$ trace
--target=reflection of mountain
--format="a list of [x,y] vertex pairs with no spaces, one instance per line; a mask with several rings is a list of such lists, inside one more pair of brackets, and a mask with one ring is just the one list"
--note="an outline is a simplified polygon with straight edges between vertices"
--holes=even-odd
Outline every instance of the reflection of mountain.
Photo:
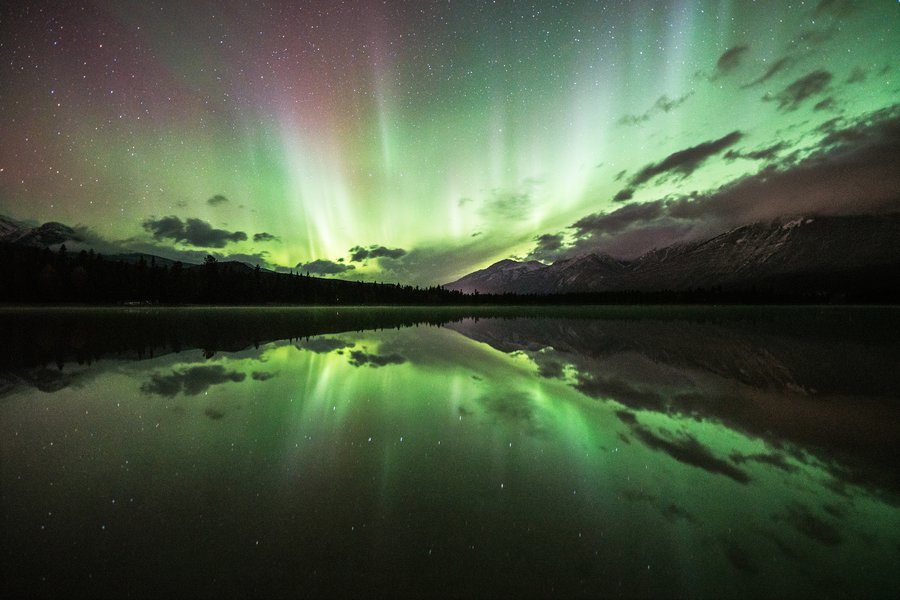
[[199,308],[169,309],[108,309],[74,308],[53,310],[29,309],[0,310],[0,327],[4,332],[4,347],[0,355],[0,371],[25,369],[72,362],[87,363],[106,358],[141,359],[189,349],[203,349],[209,356],[218,351],[236,351],[276,340],[304,338],[323,334],[370,329],[395,328],[420,324],[439,325],[452,319],[459,319],[468,314],[455,309],[425,308],[398,309],[388,308],[287,308],[219,309]]
[[[894,465],[893,449],[900,436],[900,369],[900,345],[891,332],[897,332],[898,313],[889,309],[808,312],[810,309],[770,309],[734,311],[731,318],[704,321],[666,320],[481,319],[449,324],[450,328],[505,352],[523,351],[535,360],[542,376],[563,378],[585,395],[624,406],[618,414],[635,439],[682,462],[742,480],[741,465],[750,459],[791,471],[791,461],[804,461],[807,453],[824,462],[837,482],[859,484],[884,493],[900,503],[900,481]],[[653,431],[641,423],[650,414],[713,422],[766,442],[771,452],[752,456],[714,457],[689,434]]]
[[719,289],[727,292],[793,294],[875,294],[897,295],[900,270],[900,213],[878,216],[850,216],[805,218],[747,225],[703,241],[678,244],[649,252],[632,261],[618,261],[608,256],[588,255],[559,261],[549,266],[505,260],[446,285],[447,289],[486,293],[573,293],[639,291],[643,292],[708,290]]

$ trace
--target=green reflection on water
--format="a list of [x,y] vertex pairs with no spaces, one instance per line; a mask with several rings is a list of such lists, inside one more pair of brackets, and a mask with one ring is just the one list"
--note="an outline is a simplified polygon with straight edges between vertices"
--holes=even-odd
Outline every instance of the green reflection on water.
[[[103,594],[277,595],[349,593],[716,596],[890,594],[898,590],[900,531],[896,471],[877,456],[892,449],[899,428],[895,373],[886,372],[898,347],[877,336],[832,334],[820,323],[806,336],[729,321],[656,318],[465,319],[438,326],[352,331],[330,326],[328,334],[302,336],[222,351],[188,349],[139,360],[101,360],[90,365],[20,365],[5,372],[0,410],[6,591],[55,596],[62,592]],[[832,379],[832,370],[866,363],[848,378]],[[851,382],[865,368],[868,381]]]

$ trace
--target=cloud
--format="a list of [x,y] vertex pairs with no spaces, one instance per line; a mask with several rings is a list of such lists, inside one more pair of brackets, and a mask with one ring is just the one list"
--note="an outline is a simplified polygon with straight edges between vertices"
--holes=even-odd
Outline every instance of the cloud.
[[846,83],[851,84],[858,83],[866,80],[868,73],[866,70],[862,68],[857,66],[855,67],[846,80]]
[[596,213],[582,218],[569,227],[575,230],[576,237],[582,237],[593,234],[610,234],[619,232],[637,222],[650,221],[659,217],[663,211],[663,204],[659,202],[652,202],[641,204],[629,204],[610,213]]
[[347,272],[355,269],[355,265],[350,265],[325,259],[319,259],[306,263],[298,263],[295,268],[302,272],[307,272],[313,275],[333,275]]
[[223,195],[217,194],[207,200],[207,204],[211,206],[217,206],[228,203],[230,200]]
[[532,209],[532,200],[529,192],[507,192],[495,191],[493,197],[486,201],[479,211],[482,216],[500,221],[517,221],[527,219]]
[[830,110],[836,107],[837,103],[833,97],[829,96],[814,105],[814,111]]
[[634,189],[630,188],[624,188],[614,195],[613,201],[618,202],[623,202],[632,199],[634,194]]
[[253,380],[258,381],[266,381],[275,377],[275,374],[273,373],[262,371],[253,371],[251,376]]
[[351,262],[362,262],[370,259],[387,258],[396,260],[407,254],[407,250],[400,248],[391,249],[384,246],[376,245],[372,245],[367,248],[360,246],[355,246],[349,250],[351,256],[350,258]]
[[774,99],[778,101],[780,110],[788,111],[796,109],[803,101],[811,96],[821,93],[826,87],[833,77],[830,72],[823,70],[816,70],[796,80],[790,84],[781,92],[773,98],[768,96],[764,96],[764,100],[770,100]]
[[740,66],[741,62],[749,47],[745,45],[739,45],[727,49],[718,59],[716,67],[718,75],[725,75],[733,71]]
[[683,177],[688,176],[701,166],[704,161],[739,141],[743,135],[740,131],[734,131],[718,139],[702,143],[692,147],[672,153],[660,162],[646,166],[633,176],[630,181],[632,188],[639,186],[660,174],[667,173],[678,173]]
[[640,115],[624,115],[618,122],[623,125],[638,125],[649,121],[652,116],[661,112],[668,113],[681,105],[689,98],[693,95],[693,90],[684,95],[671,100],[667,95],[660,96],[650,108]]
[[775,144],[759,150],[745,152],[738,150],[729,150],[722,157],[727,160],[734,160],[740,158],[752,160],[763,160],[770,161],[775,159],[779,152],[786,148],[786,143],[779,142]]
[[775,61],[760,77],[741,87],[747,88],[761,84],[767,81],[788,67],[793,63],[793,58],[789,56],[784,56]]
[[555,260],[563,246],[563,235],[559,233],[555,234],[545,234],[537,236],[533,238],[536,243],[534,249],[528,254],[527,259],[532,260],[551,261]]
[[260,232],[253,235],[253,242],[266,242],[275,241],[279,240],[278,236],[265,232]]
[[152,374],[150,380],[141,385],[142,392],[168,397],[173,397],[179,393],[190,396],[197,395],[207,390],[211,386],[229,382],[243,382],[247,376],[243,373],[226,370],[224,366],[218,365],[198,366],[164,375],[160,373]]
[[194,218],[189,218],[184,222],[176,216],[167,216],[159,219],[148,219],[143,222],[143,228],[152,234],[155,239],[162,241],[167,239],[198,247],[215,248],[221,248],[229,243],[248,240],[245,232],[239,231],[230,232],[222,229],[213,228],[208,222]]
[[623,207],[613,212],[588,215],[569,226],[575,231],[576,241],[558,251],[559,259],[591,253],[606,253],[618,258],[633,258],[652,249],[711,236],[734,227],[790,215],[869,214],[900,210],[900,197],[896,194],[900,186],[900,104],[865,115],[854,122],[836,118],[822,124],[811,133],[823,136],[803,160],[797,162],[794,151],[778,162],[778,157],[790,148],[779,144],[752,151],[734,151],[728,158],[773,159],[756,172],[704,193],[697,192]]
[[815,47],[822,45],[832,39],[837,32],[837,28],[833,26],[821,29],[815,28],[802,31],[790,41],[789,48],[796,49],[805,46],[805,51],[809,52]]

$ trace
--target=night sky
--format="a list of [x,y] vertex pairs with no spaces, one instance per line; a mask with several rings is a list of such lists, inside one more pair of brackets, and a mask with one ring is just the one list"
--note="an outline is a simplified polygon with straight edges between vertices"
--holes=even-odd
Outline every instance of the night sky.
[[0,10],[0,214],[35,223],[57,221],[76,226],[85,243],[102,251],[131,250],[198,262],[205,254],[347,278],[421,284],[442,283],[506,257],[549,261],[594,250],[627,259],[668,243],[710,235],[750,222],[795,214],[867,213],[900,209],[900,3],[892,0],[787,2],[448,2],[245,2],[117,0],[108,2],[6,2]]

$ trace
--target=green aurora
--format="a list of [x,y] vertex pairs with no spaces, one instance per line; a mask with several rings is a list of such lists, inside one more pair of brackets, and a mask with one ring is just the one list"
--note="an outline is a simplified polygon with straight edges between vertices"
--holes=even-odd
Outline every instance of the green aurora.
[[[631,257],[656,246],[750,220],[804,211],[848,212],[881,209],[898,188],[897,175],[885,176],[876,166],[846,176],[847,189],[823,194],[761,188],[768,204],[749,198],[738,208],[715,199],[721,192],[772,172],[789,175],[834,148],[828,135],[897,118],[900,8],[896,2],[813,2],[349,2],[165,2],[11,3],[0,10],[0,212],[18,219],[78,224],[87,244],[196,260],[209,252],[274,268],[297,268],[354,279],[440,284],[507,256],[551,260],[561,252],[598,249]],[[574,225],[587,217],[636,210],[660,201],[696,202],[696,215],[652,214],[600,235]]]

